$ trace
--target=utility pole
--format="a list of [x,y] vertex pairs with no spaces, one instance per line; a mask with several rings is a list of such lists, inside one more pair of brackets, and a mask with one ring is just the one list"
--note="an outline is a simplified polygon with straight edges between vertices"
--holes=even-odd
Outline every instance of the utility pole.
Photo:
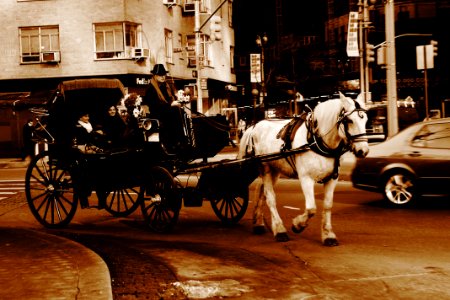
[[363,97],[364,102],[366,102],[366,95],[365,72],[365,38],[364,11],[363,13],[364,7],[364,3],[360,0],[359,0],[357,6],[358,4],[359,27],[358,25],[359,33],[358,31],[359,41],[359,49],[360,55],[359,53],[360,61],[360,93]]
[[397,81],[396,72],[395,29],[394,0],[385,0],[385,16],[386,38],[386,73],[387,95],[387,115],[388,137],[395,135],[398,131],[398,119],[397,96]]
[[201,31],[205,24],[212,19],[212,18],[217,12],[228,0],[223,0],[219,5],[201,25],[200,14],[200,5],[202,0],[195,0],[195,23],[194,27],[195,39],[195,50],[196,68],[197,78],[196,82],[197,90],[197,111],[203,114],[203,102],[201,82],[202,78],[201,77],[201,73],[203,62],[204,57],[200,53],[202,48],[201,45]]
[[200,15],[200,0],[195,0],[195,23],[194,27],[195,39],[195,52],[196,68],[197,78],[196,82],[197,90],[197,111],[203,114],[203,101],[202,97],[201,78],[201,69],[200,58],[201,46]]

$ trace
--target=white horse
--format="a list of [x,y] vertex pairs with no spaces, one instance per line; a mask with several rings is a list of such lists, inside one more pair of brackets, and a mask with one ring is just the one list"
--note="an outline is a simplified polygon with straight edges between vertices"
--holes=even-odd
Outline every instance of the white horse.
[[[350,150],[358,157],[364,157],[368,154],[369,148],[365,128],[367,120],[366,109],[359,99],[355,100],[344,96],[340,92],[340,99],[333,99],[318,104],[312,112],[308,114],[304,123],[298,128],[292,141],[292,149],[304,149],[288,157],[269,161],[261,162],[260,173],[262,183],[259,189],[253,215],[253,233],[261,233],[265,232],[263,213],[263,203],[267,202],[271,215],[271,225],[272,231],[277,241],[288,241],[289,237],[277,210],[274,186],[282,173],[286,176],[299,178],[305,201],[305,209],[303,213],[295,217],[292,221],[292,229],[295,233],[299,233],[307,227],[309,219],[316,214],[316,205],[314,191],[315,183],[320,182],[324,184],[324,196],[321,235],[322,243],[327,246],[337,246],[338,242],[331,223],[331,212],[333,204],[333,196],[338,176],[339,160],[342,154]],[[245,131],[241,140],[238,158],[243,158],[252,155],[261,155],[280,152],[285,141],[278,137],[279,133],[291,120],[263,120]]]

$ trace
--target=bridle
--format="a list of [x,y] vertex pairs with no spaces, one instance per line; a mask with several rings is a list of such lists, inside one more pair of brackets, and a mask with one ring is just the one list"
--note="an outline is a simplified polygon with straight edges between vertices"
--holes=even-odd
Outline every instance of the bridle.
[[355,109],[347,113],[344,108],[342,108],[335,126],[336,126],[338,131],[341,130],[341,123],[344,127],[344,130],[347,141],[342,140],[336,148],[331,148],[324,142],[323,137],[329,134],[335,127],[331,127],[323,136],[318,135],[316,129],[317,123],[314,119],[314,110],[309,115],[309,119],[306,123],[308,131],[308,144],[311,150],[323,156],[334,158],[334,168],[332,173],[324,178],[319,182],[324,183],[329,181],[329,180],[338,178],[340,157],[351,148],[351,144],[358,142],[367,142],[368,140],[365,130],[362,133],[351,135],[348,131],[349,116],[356,112],[362,120],[367,111],[360,106],[358,102],[354,101],[355,105]]
[[311,149],[324,156],[331,157],[340,157],[344,153],[350,149],[350,145],[357,142],[367,142],[368,140],[367,135],[365,131],[361,133],[352,135],[348,131],[349,116],[356,112],[361,119],[362,119],[367,112],[368,111],[361,107],[359,103],[354,100],[355,105],[355,109],[349,112],[342,108],[338,116],[336,123],[337,130],[341,130],[341,123],[344,127],[344,131],[347,141],[348,142],[342,141],[336,149],[331,148],[324,142],[323,137],[329,134],[333,130],[334,126],[329,129],[326,133],[321,136],[317,134],[316,128],[317,124],[314,118],[314,111],[310,112],[309,120],[306,125],[308,129],[308,141],[310,145]]
[[360,106],[358,102],[354,101],[355,105],[355,109],[347,113],[343,107],[338,117],[338,119],[336,124],[340,129],[340,125],[343,124],[344,126],[344,130],[346,138],[351,142],[349,143],[363,142],[367,142],[368,140],[367,135],[365,131],[361,133],[352,135],[348,132],[348,126],[349,116],[354,113],[358,114],[359,118],[363,119],[365,114],[367,114],[367,110],[366,110]]

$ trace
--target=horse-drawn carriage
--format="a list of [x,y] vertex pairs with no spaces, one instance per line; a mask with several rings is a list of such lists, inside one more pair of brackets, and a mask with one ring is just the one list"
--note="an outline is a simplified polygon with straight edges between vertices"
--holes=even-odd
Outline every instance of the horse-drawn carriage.
[[[201,206],[204,199],[210,200],[213,210],[222,222],[229,224],[237,223],[244,215],[248,206],[248,185],[259,175],[263,184],[257,191],[253,220],[254,232],[263,232],[264,222],[262,204],[267,203],[271,216],[271,230],[278,241],[288,241],[286,230],[277,211],[275,195],[273,187],[281,175],[299,178],[305,198],[305,211],[292,219],[292,230],[297,233],[307,227],[309,219],[316,214],[314,183],[324,183],[324,211],[322,217],[321,239],[325,245],[332,246],[339,244],[331,226],[331,211],[333,204],[333,194],[338,178],[340,157],[347,151],[352,151],[358,157],[365,157],[369,151],[365,129],[367,120],[366,110],[360,99],[354,100],[341,94],[339,99],[332,99],[319,104],[303,117],[291,120],[263,120],[245,131],[240,143],[238,159],[208,162],[208,158],[214,156],[228,143],[229,134],[225,120],[218,117],[197,116],[192,118],[193,130],[189,130],[190,119],[185,122],[186,132],[190,132],[191,150],[187,158],[180,163],[179,156],[167,154],[158,138],[158,121],[144,118],[138,120],[136,134],[125,146],[92,153],[84,153],[74,146],[70,129],[79,110],[88,108],[94,120],[106,106],[117,103],[124,95],[124,88],[118,80],[92,79],[62,82],[55,97],[50,101],[42,119],[46,119],[40,130],[49,145],[49,150],[39,154],[31,161],[26,174],[26,194],[28,203],[33,214],[40,223],[49,228],[65,226],[72,220],[79,202],[82,207],[89,207],[95,192],[99,208],[103,208],[115,216],[127,216],[140,206],[146,223],[153,231],[162,232],[170,230],[177,221],[181,206]],[[199,175],[196,186],[183,185],[176,178],[181,174]]]
[[[80,151],[73,138],[72,129],[81,111],[88,113],[94,125],[109,106],[117,104],[125,95],[124,88],[119,80],[111,79],[83,79],[62,82],[44,111],[39,111],[36,135],[49,144],[48,151],[41,152],[31,161],[26,174],[26,197],[32,213],[41,224],[49,228],[56,228],[68,225],[73,218],[79,203],[82,208],[93,207],[106,210],[114,216],[122,217],[131,214],[140,206],[146,223],[154,231],[163,232],[171,229],[176,222],[183,202],[185,206],[201,206],[204,199],[210,200],[214,212],[224,223],[236,223],[243,217],[248,204],[248,191],[245,181],[236,179],[235,169],[240,164],[227,168],[225,163],[208,163],[208,158],[214,156],[229,143],[229,134],[225,120],[220,117],[192,116],[191,149],[189,156],[180,161],[179,156],[167,153],[159,139],[159,123],[156,119],[138,118],[133,138],[122,142],[120,147],[105,148],[100,151]],[[175,179],[179,174],[200,174],[197,186],[188,186]],[[237,187],[230,191],[229,184]]]

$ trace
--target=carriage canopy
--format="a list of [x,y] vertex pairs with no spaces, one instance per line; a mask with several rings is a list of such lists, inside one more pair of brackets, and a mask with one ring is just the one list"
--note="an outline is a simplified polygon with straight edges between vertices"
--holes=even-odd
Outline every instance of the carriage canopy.
[[80,79],[64,81],[59,84],[57,90],[56,95],[50,99],[48,103],[49,119],[49,126],[55,134],[56,140],[63,143],[67,142],[69,138],[68,134],[82,113],[89,113],[92,123],[100,122],[106,114],[109,107],[113,105],[117,105],[126,93],[123,84],[117,79],[112,79],[96,78],[94,79]]

